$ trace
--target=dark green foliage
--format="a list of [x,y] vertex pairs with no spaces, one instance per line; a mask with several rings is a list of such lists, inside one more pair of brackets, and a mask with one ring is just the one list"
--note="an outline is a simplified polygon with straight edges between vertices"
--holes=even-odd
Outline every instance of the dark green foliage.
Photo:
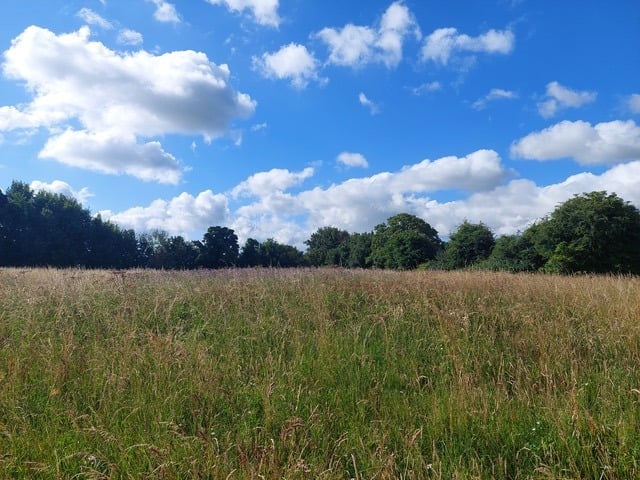
[[206,268],[228,268],[237,265],[239,252],[238,239],[233,230],[226,227],[216,226],[211,226],[206,232],[201,243],[199,242],[198,246],[200,252],[197,261],[198,266]]
[[479,266],[488,269],[514,272],[535,271],[544,263],[536,250],[532,238],[532,232],[534,231],[531,227],[525,234],[519,235],[507,235],[499,237],[496,241],[490,256],[487,260],[480,262]]
[[279,243],[273,239],[268,239],[260,245],[260,255],[262,259],[262,266],[267,267],[278,267],[285,268],[296,267],[305,265],[305,260],[304,255],[301,251],[294,247],[289,245]]
[[76,200],[62,195],[41,191],[35,194],[25,182],[13,182],[6,195],[1,195],[0,204],[0,224],[2,231],[0,238],[0,265],[9,266],[44,266],[67,267],[76,266],[118,268],[131,268],[139,265],[137,242],[133,231],[120,229],[114,225],[103,221],[100,217],[92,218],[88,210],[82,208]]
[[367,268],[371,266],[371,263],[367,260],[371,253],[371,246],[373,235],[367,232],[368,233],[355,233],[350,235],[348,248],[349,250],[349,255],[347,265],[350,268]]
[[93,217],[75,199],[45,191],[33,192],[27,183],[13,182],[6,192],[0,191],[0,266],[31,266],[106,268],[123,269],[141,267],[172,269],[255,267],[342,266],[352,268],[414,269],[420,266],[453,269],[469,267],[516,272],[525,271],[542,271],[552,273],[640,273],[640,210],[613,194],[594,192],[578,195],[557,207],[548,217],[534,224],[521,234],[503,236],[496,240],[487,225],[463,222],[445,247],[434,228],[419,217],[404,213],[393,216],[370,232],[352,234],[334,227],[319,228],[305,243],[309,248],[304,254],[295,247],[269,239],[262,243],[250,237],[239,253],[238,238],[232,229],[220,226],[210,226],[201,241],[187,241],[181,236],[169,236],[165,231],[137,236],[133,230],[125,230],[97,216]]
[[308,247],[306,254],[306,258],[310,265],[317,266],[328,266],[332,265],[339,266],[347,266],[349,255],[349,240],[350,236],[348,232],[334,227],[324,227],[317,230],[305,243]]
[[238,265],[241,267],[249,267],[262,266],[262,258],[260,250],[260,242],[252,238],[248,238],[241,250],[239,257]]
[[386,222],[375,227],[371,244],[371,254],[368,259],[375,268],[412,269],[419,265],[435,258],[442,247],[442,242],[438,236],[437,231],[423,220],[416,216],[404,213],[389,218]]
[[165,231],[155,231],[150,234],[146,234],[142,236],[146,241],[145,243],[150,246],[150,252],[146,260],[145,265],[151,268],[178,270],[192,269],[196,268],[196,264],[199,253],[197,245],[193,242],[187,241],[181,236],[169,236]]
[[92,220],[89,235],[89,239],[90,250],[86,263],[81,265],[93,268],[108,268],[125,269],[134,267],[145,266],[144,258],[140,256],[139,246],[134,230],[124,230],[112,223],[103,221],[99,215]]
[[305,265],[304,255],[301,251],[294,247],[277,242],[271,238],[269,238],[260,244],[260,251],[264,267],[281,267],[283,268],[298,267]]
[[557,207],[551,215],[538,225],[533,239],[537,250],[545,260],[543,271],[551,273],[567,273],[582,272],[605,273],[640,273],[640,213],[637,208],[615,195],[601,191],[588,193],[576,196]]
[[460,225],[455,233],[451,235],[450,241],[446,244],[443,261],[446,269],[455,269],[469,267],[489,257],[494,246],[495,242],[493,234],[489,228],[482,223],[474,224],[465,221]]
[[250,237],[245,243],[240,254],[238,264],[242,267],[272,267],[285,268],[298,267],[306,265],[306,259],[304,253],[292,246],[280,243],[273,239],[267,239],[263,244]]

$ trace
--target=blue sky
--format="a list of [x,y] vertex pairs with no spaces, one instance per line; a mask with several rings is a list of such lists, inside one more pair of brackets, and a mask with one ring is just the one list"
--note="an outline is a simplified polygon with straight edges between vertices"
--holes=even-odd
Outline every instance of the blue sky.
[[318,228],[331,225],[353,232],[369,231],[395,213],[408,212],[426,219],[445,239],[463,220],[486,223],[497,234],[516,233],[576,193],[605,189],[640,207],[640,10],[638,1],[456,0],[324,0],[25,0],[3,4],[0,19],[0,189],[5,190],[14,179],[26,182],[35,188],[76,196],[86,208],[138,233],[158,229],[198,240],[211,224],[232,227],[242,240],[271,238],[299,246]]

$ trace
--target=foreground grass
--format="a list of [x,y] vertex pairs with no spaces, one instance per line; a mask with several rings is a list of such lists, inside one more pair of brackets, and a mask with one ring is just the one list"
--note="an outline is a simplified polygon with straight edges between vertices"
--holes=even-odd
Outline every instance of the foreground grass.
[[639,478],[640,469],[640,280],[632,278],[527,276],[482,273],[302,271],[259,270],[191,273],[0,270],[0,478],[436,478]]

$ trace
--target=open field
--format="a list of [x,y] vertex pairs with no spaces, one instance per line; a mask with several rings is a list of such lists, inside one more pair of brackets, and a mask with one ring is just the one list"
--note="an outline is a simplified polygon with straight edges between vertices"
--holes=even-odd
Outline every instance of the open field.
[[640,477],[640,280],[636,278],[535,276],[491,273],[312,270],[241,270],[205,272],[10,270],[0,270],[0,478],[368,478],[556,478],[615,479]]

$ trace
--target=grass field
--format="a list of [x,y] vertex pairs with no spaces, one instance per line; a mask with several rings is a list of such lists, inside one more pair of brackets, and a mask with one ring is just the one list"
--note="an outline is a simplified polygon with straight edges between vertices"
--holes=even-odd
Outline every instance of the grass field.
[[640,478],[640,279],[615,277],[565,277],[492,273],[313,270],[238,270],[207,272],[12,270],[0,270],[0,478],[198,478],[419,479],[484,478],[607,479]]

